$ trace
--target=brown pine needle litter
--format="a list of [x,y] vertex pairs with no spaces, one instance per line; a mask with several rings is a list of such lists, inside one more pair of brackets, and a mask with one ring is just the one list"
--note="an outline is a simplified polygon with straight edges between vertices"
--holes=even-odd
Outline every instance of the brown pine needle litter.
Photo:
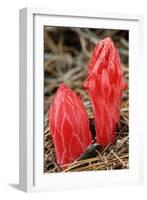
[[83,160],[77,160],[70,164],[59,167],[56,162],[55,151],[48,124],[48,112],[50,105],[52,102],[56,91],[60,83],[65,83],[79,95],[80,95],[83,101],[89,117],[90,127],[94,143],[95,131],[95,125],[91,103],[87,93],[83,88],[83,84],[87,73],[87,67],[92,51],[97,43],[102,39],[106,37],[111,37],[115,44],[120,55],[124,76],[128,84],[129,79],[128,60],[129,51],[128,46],[128,31],[118,30],[92,29],[82,28],[49,27],[44,27],[44,173],[62,172],[87,171],[104,170],[125,169],[129,168],[129,97],[129,90],[126,90],[122,98],[121,105],[121,115],[117,130],[117,138],[115,143],[106,147],[106,148],[101,151],[97,151],[97,156],[95,157]]

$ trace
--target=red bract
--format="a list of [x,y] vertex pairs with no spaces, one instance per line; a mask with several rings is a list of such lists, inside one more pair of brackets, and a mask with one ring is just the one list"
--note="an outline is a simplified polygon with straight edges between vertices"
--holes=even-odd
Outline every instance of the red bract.
[[49,124],[53,141],[55,147],[57,163],[61,166],[62,165],[70,163],[74,161],[78,158],[84,153],[91,142],[92,142],[89,127],[88,117],[86,111],[82,102],[80,98],[69,88],[66,85],[62,84],[58,89],[54,99],[54,101],[50,108],[49,115]]
[[122,70],[121,68],[119,56],[114,44],[110,38],[106,38],[102,40],[102,41],[98,43],[93,52],[91,60],[88,67],[88,75],[87,79],[84,84],[85,89],[87,89],[91,99],[94,111],[95,122],[96,126],[96,135],[97,143],[101,144],[104,147],[109,144],[114,142],[116,136],[115,132],[116,126],[119,120],[120,114],[120,104],[123,91],[126,87],[126,83],[124,81]]

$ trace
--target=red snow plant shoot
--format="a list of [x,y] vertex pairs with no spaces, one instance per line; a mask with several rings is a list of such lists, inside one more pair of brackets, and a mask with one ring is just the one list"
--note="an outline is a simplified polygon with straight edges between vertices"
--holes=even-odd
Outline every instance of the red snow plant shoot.
[[74,161],[78,158],[85,152],[87,148],[92,142],[89,127],[88,117],[85,109],[81,99],[68,87],[66,85],[62,84],[58,89],[53,102],[50,108],[49,115],[49,123],[51,134],[53,139],[54,147],[55,145],[56,157],[57,162],[61,167],[61,165],[68,164]]
[[114,44],[110,38],[105,38],[97,44],[93,52],[88,68],[88,75],[87,79],[84,84],[85,90],[86,88],[89,93],[94,111],[95,124],[96,128],[96,138],[97,142],[104,147],[115,141],[116,135],[115,130],[116,132],[116,126],[119,120],[120,114],[120,105],[122,94],[124,90],[127,86],[124,80],[120,62],[119,56]]

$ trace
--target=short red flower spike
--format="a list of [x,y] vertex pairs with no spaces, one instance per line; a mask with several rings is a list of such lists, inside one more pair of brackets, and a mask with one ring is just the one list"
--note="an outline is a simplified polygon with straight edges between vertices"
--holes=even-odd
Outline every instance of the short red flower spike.
[[50,108],[49,113],[49,124],[52,137],[55,148],[56,154],[57,163],[61,166],[61,165],[68,164],[74,161],[78,158],[85,152],[87,148],[92,142],[89,126],[88,116],[85,109],[81,99],[68,87],[66,85],[62,84],[58,89],[54,99],[54,101]]
[[88,67],[88,75],[87,79],[84,84],[84,88],[87,89],[91,99],[94,111],[94,115],[96,127],[96,138],[97,142],[104,147],[115,141],[116,136],[115,129],[116,131],[116,126],[119,120],[120,114],[120,105],[122,94],[127,85],[124,81],[123,75],[121,67],[120,60],[119,56],[114,44],[110,38],[105,38],[97,44],[93,52],[91,60]]

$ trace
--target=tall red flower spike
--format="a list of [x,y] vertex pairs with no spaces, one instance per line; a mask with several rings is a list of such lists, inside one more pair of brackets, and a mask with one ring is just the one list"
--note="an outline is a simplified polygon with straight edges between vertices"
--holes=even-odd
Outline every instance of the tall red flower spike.
[[90,131],[89,127],[88,116],[85,109],[81,99],[68,87],[66,85],[62,84],[58,89],[54,99],[54,101],[50,108],[49,115],[49,124],[53,141],[55,147],[57,163],[61,166],[62,165],[70,163],[74,161],[78,158],[85,152],[87,148],[92,142]]
[[87,79],[84,84],[84,87],[88,92],[91,99],[94,111],[94,115],[96,127],[96,138],[97,142],[104,147],[114,142],[116,135],[115,131],[117,123],[118,123],[120,115],[120,105],[122,94],[127,85],[124,81],[123,75],[121,67],[120,60],[119,56],[114,44],[110,38],[105,38],[97,44],[93,52],[91,60],[88,67],[88,75]]

